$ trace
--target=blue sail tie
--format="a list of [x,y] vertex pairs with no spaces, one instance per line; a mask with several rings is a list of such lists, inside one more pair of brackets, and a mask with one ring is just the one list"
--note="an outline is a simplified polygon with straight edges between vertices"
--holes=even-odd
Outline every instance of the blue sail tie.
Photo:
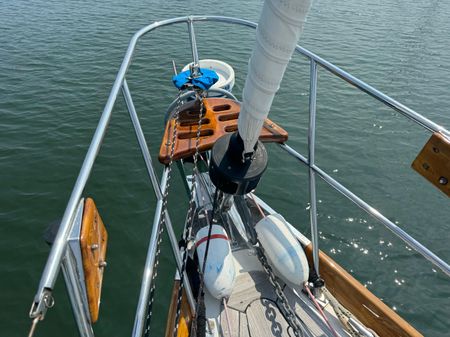
[[189,70],[185,71],[173,76],[172,80],[175,86],[179,89],[184,89],[189,83],[195,87],[199,88],[203,90],[207,90],[218,81],[219,78],[216,72],[212,70],[204,68],[199,68],[199,76],[194,78],[191,75],[191,71]]

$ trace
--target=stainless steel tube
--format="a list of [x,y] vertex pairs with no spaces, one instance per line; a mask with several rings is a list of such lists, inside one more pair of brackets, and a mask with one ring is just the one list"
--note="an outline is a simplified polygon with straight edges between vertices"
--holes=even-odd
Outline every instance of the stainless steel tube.
[[[144,326],[146,318],[146,314],[149,298],[151,283],[152,279],[156,253],[157,234],[160,232],[160,218],[162,215],[162,207],[163,201],[161,198],[157,203],[156,211],[154,219],[147,257],[144,269],[144,274],[142,280],[138,304],[136,311],[132,335],[134,337],[141,337],[144,331]],[[176,259],[179,271],[181,268],[181,256],[178,249],[178,243],[171,224],[166,222],[166,227]],[[185,288],[188,300],[194,311],[195,309],[195,302],[189,282],[186,281]],[[167,181],[168,171],[169,170],[165,169],[161,181],[162,192],[165,190]],[[176,245],[176,250],[173,246],[174,240]],[[188,280],[187,276],[185,273],[186,280]]]
[[427,129],[432,132],[440,132],[449,137],[450,137],[450,133],[448,130],[411,109],[392,98],[357,78],[306,49],[300,46],[296,46],[296,51],[314,61],[327,70],[364,92],[410,119],[414,122]]
[[122,90],[125,101],[135,132],[141,151],[147,170],[148,175],[151,181],[155,195],[158,200],[162,199],[162,194],[159,185],[158,179],[154,169],[152,160],[148,146],[137,114],[126,79],[123,79]]
[[[165,216],[165,224],[167,233],[175,259],[177,266],[179,272],[182,268],[182,263],[183,265],[182,256],[180,252],[178,241],[176,236],[167,210],[166,209]],[[184,279],[186,282],[184,286],[186,293],[187,298],[191,308],[193,315],[195,315],[196,311],[196,301],[194,297],[189,279],[187,275],[186,271],[184,271]],[[166,189],[167,181],[167,169],[165,169],[161,180],[161,188],[163,192]]]
[[128,64],[125,59],[112,90],[92,140],[81,169],[68,203],[57,234],[46,264],[34,301],[35,305],[29,315],[33,317],[44,314],[46,309],[42,304],[43,295],[46,289],[52,290],[58,274],[62,258],[66,248],[67,238],[70,231],[70,226],[73,220],[74,214],[82,193],[90,174],[96,157],[98,153],[110,119],[113,106],[120,88],[121,83],[121,79],[126,70]]
[[[297,44],[296,51],[299,53],[312,60],[335,75],[341,78],[362,91],[370,95],[391,108],[392,108],[421,126],[433,132],[440,132],[450,138],[450,133],[447,129],[423,116],[371,86],[331,63]],[[220,16],[196,16],[191,19],[197,21],[212,21],[236,24],[253,28],[257,27],[256,23],[246,20]]]
[[[297,44],[296,51],[297,52],[314,61],[322,67],[356,87],[362,91],[370,95],[391,108],[392,108],[421,126],[433,132],[440,132],[449,137],[450,137],[450,133],[447,129],[423,116],[371,86],[331,63]],[[193,21],[211,21],[236,24],[253,28],[257,28],[257,24],[251,21],[234,18],[221,16],[194,16],[189,18]]]
[[315,173],[312,167],[315,163],[315,141],[316,119],[317,80],[318,73],[317,69],[317,65],[315,61],[311,59],[310,68],[310,85],[309,108],[308,152],[309,178],[310,204],[310,220],[314,266],[317,276],[320,276],[319,271],[319,241],[317,221],[317,207],[316,188]]
[[[161,182],[161,187],[158,181],[156,175],[153,165],[150,153],[141,125],[128,87],[126,79],[124,79],[122,89],[125,100],[130,117],[135,130],[135,133],[142,153],[149,177],[150,177],[155,194],[158,201],[162,201],[163,192],[166,188],[167,178],[167,169],[164,170]],[[164,213],[165,221],[165,225],[169,239],[178,269],[181,270],[182,260],[181,255],[179,251],[178,242],[175,235],[167,209]],[[186,283],[185,288],[188,300],[192,308],[193,312],[195,312],[195,300],[189,283]],[[137,316],[145,315],[145,310],[144,313],[136,313],[135,324],[136,325]],[[147,308],[138,305],[137,311],[145,309]],[[144,286],[144,279],[142,280],[141,292],[142,294],[142,286]],[[146,260],[146,270],[147,268],[147,262],[151,262]],[[134,331],[133,332],[133,336],[135,336]],[[152,242],[150,239],[150,245]],[[187,280],[187,274],[185,279]]]
[[[72,193],[65,210],[60,227],[56,236],[54,244],[47,260],[33,304],[30,314],[31,317],[44,316],[46,309],[44,298],[50,295],[57,277],[65,251],[67,238],[77,205],[90,174],[110,120],[114,104],[128,68],[138,40],[144,35],[151,31],[160,27],[189,21],[194,22],[210,21],[234,24],[256,28],[256,23],[245,20],[221,16],[194,16],[192,17],[181,17],[153,23],[143,28],[136,33],[131,40],[106,104],[76,181]],[[296,51],[313,60],[322,67],[392,108],[416,123],[433,132],[440,132],[450,138],[450,132],[443,127],[435,123],[386,95],[369,85],[298,45]],[[440,268],[444,270],[448,265],[441,260],[444,264]],[[318,172],[314,165],[313,171]]]
[[[296,51],[299,53],[312,60],[335,75],[341,78],[362,91],[370,95],[391,108],[392,108],[421,126],[433,132],[440,132],[450,138],[450,133],[447,129],[423,116],[371,86],[331,63],[297,44]],[[191,18],[194,21],[212,21],[236,24],[253,28],[257,27],[256,23],[247,20],[243,20],[229,17],[217,16],[196,16]]]
[[[444,272],[448,276],[450,276],[450,265],[448,264],[419,242],[387,218],[376,209],[368,204],[333,178],[325,172],[315,165],[311,167],[322,179],[370,215],[376,219],[406,243],[414,250],[423,256],[433,264]],[[304,164],[308,166],[308,160],[303,156],[286,144],[280,144],[281,147],[294,157]]]
[[57,277],[66,247],[71,225],[76,209],[100,148],[109,123],[114,105],[125,75],[129,67],[137,42],[141,36],[158,27],[175,23],[187,21],[187,17],[165,20],[164,23],[156,22],[142,29],[135,34],[131,40],[106,104],[86,155],[73,189],[61,222],[60,226],[50,253],[45,266],[30,312],[30,317],[34,318],[39,316],[43,318],[47,309],[44,298],[50,295]]
[[34,317],[45,314],[46,308],[44,305],[43,296],[48,290],[52,290],[58,274],[63,256],[65,251],[72,221],[80,198],[90,174],[94,163],[100,148],[109,123],[114,105],[123,80],[130,63],[139,36],[135,35],[131,41],[104,109],[83,163],[81,169],[65,211],[57,234],[42,275],[38,289],[34,300],[34,304],[29,316]]
[[159,199],[157,202],[150,241],[148,246],[148,250],[144,270],[141,286],[133,329],[132,336],[137,337],[143,335],[146,319],[146,314],[149,300],[150,288],[152,284],[155,259],[157,251],[157,245],[161,222],[160,219],[162,215],[163,200]]
[[72,254],[70,249],[66,249],[65,255],[62,261],[62,270],[73,311],[79,332],[81,337],[94,337],[94,334],[90,320],[90,313],[86,312],[82,297],[81,290],[79,286],[80,282],[77,272],[77,266],[74,257],[70,254]]
[[192,74],[194,77],[198,75],[197,73],[200,66],[199,64],[199,60],[197,46],[193,21],[191,16],[190,18],[189,16],[188,23],[188,30],[189,34],[192,53],[193,61],[193,74]]

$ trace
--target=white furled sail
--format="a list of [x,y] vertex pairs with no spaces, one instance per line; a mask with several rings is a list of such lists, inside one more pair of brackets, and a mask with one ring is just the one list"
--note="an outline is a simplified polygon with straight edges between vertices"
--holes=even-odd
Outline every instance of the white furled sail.
[[263,123],[269,112],[275,94],[278,90],[286,68],[302,31],[312,0],[265,0],[256,35],[256,43],[248,67],[248,72],[243,92],[243,101],[238,123],[239,134],[244,142],[245,153],[252,152],[260,134]]

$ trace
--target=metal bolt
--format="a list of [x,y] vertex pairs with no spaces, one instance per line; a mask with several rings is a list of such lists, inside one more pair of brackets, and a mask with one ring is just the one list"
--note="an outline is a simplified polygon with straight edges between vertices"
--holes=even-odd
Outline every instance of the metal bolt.
[[99,264],[99,268],[103,268],[107,266],[107,262],[105,261],[100,261]]
[[98,249],[99,247],[99,245],[97,244],[92,244],[91,246],[91,250],[94,251]]
[[422,167],[426,170],[427,170],[431,167],[426,163],[423,163]]
[[440,177],[439,179],[439,183],[442,185],[446,185],[448,183],[448,179],[445,177]]
[[436,153],[439,153],[440,152],[439,148],[435,147],[433,147],[433,151]]
[[49,293],[48,293],[44,295],[43,300],[47,308],[52,308],[54,306],[55,302],[53,296]]

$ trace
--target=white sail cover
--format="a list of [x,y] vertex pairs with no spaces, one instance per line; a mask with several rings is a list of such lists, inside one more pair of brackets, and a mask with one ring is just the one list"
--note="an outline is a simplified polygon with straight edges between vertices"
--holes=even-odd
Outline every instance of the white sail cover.
[[269,112],[275,94],[278,90],[285,71],[301,33],[311,4],[311,0],[265,0],[256,35],[256,43],[248,67],[248,72],[243,92],[243,100],[239,117],[238,126],[239,134],[243,140],[246,153],[252,152],[260,134],[263,123]]

